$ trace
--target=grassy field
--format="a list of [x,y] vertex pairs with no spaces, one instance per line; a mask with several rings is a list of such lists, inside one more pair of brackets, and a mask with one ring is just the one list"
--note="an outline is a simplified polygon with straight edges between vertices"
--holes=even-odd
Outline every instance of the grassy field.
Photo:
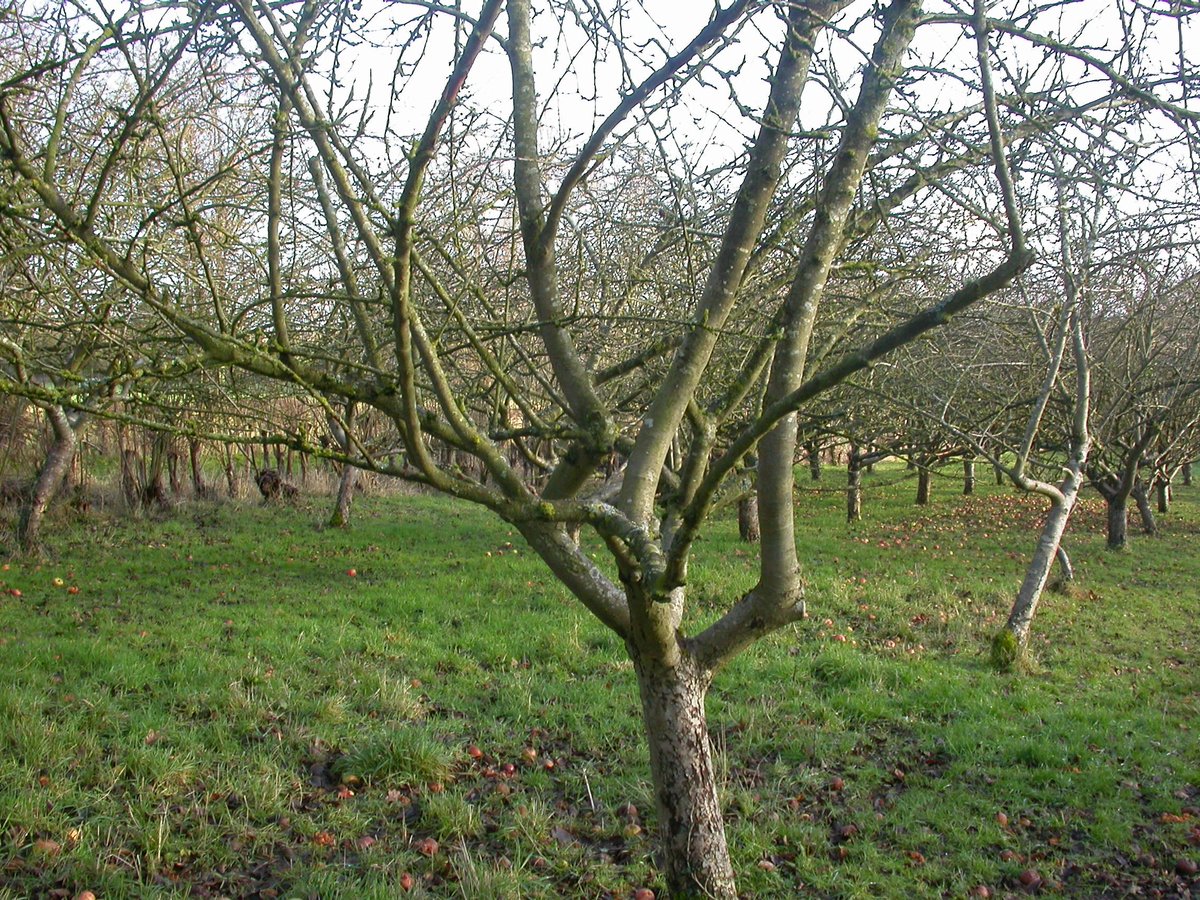
[[[505,526],[482,512],[436,497],[363,498],[351,531],[324,530],[325,499],[284,507],[193,504],[158,522],[91,515],[54,533],[44,561],[7,560],[0,575],[0,898],[72,896],[87,888],[101,897],[629,897],[637,886],[656,887],[652,810],[634,680],[619,641],[587,616]],[[987,667],[987,642],[1002,620],[1036,539],[1039,504],[987,484],[965,499],[951,477],[937,481],[931,507],[912,506],[915,485],[896,468],[867,477],[863,522],[845,525],[840,471],[798,486],[811,618],[752,649],[719,677],[708,702],[734,858],[745,897],[954,897],[1016,894],[1191,897],[1200,850],[1200,667],[1197,663],[1200,506],[1198,488],[1181,488],[1157,538],[1137,538],[1128,554],[1103,550],[1102,509],[1089,499],[1068,539],[1080,579],[1070,595],[1048,594],[1035,625],[1033,670],[1004,676]],[[752,583],[755,559],[729,518],[714,523],[692,568],[696,625]]]

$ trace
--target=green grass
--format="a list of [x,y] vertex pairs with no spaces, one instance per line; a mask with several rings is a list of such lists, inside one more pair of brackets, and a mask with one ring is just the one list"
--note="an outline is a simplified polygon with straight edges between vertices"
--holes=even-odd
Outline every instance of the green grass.
[[[54,531],[45,562],[10,559],[0,577],[0,616],[0,899],[93,889],[101,898],[212,895],[391,897],[399,895],[446,897],[628,897],[636,886],[655,884],[652,799],[633,676],[619,641],[589,617],[503,524],[470,507],[422,496],[362,499],[351,531],[325,530],[323,500],[290,507],[186,505],[165,521],[115,519],[96,513]],[[1200,501],[1196,488],[1181,488],[1158,537],[1135,539],[1130,553],[1103,550],[1102,509],[1089,498],[1067,540],[1080,577],[1070,594],[1047,594],[1036,622],[1029,671],[998,675],[987,654],[1036,540],[1037,502],[988,485],[962,499],[952,477],[936,482],[934,504],[919,510],[901,469],[883,467],[867,479],[863,522],[845,525],[839,471],[798,483],[810,618],[754,647],[719,676],[708,701],[731,845],[745,897],[959,897],[984,884],[996,895],[1019,890],[1019,873],[1035,868],[1047,893],[1081,897],[1156,891],[1183,896],[1199,885],[1176,872],[1177,861],[1199,857],[1200,755],[1195,615]],[[696,548],[691,628],[710,620],[755,579],[754,549],[738,543],[733,519],[719,519]]]

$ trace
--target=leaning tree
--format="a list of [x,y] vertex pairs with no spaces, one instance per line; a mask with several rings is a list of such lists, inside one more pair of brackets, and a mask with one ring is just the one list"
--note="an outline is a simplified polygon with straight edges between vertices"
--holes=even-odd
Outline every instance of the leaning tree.
[[[799,620],[806,610],[792,488],[798,416],[823,393],[1010,283],[1031,263],[1005,142],[1120,101],[1151,115],[1193,116],[1172,72],[1160,73],[1142,53],[1152,21],[1056,2],[989,17],[987,4],[852,0],[734,1],[705,10],[670,8],[665,26],[652,3],[486,0],[480,3],[233,2],[51,5],[5,20],[11,53],[0,90],[0,159],[61,235],[164,323],[209,367],[233,367],[301,392],[350,438],[335,454],[357,467],[395,475],[486,507],[515,527],[564,585],[625,643],[639,684],[669,890],[676,895],[736,897],[705,722],[705,694],[719,669],[759,638]],[[688,610],[690,553],[712,510],[744,485],[753,458],[761,531],[758,580],[711,622]],[[924,235],[929,260],[953,259],[952,266],[895,267],[887,238],[955,173],[964,226]],[[870,328],[847,328],[836,343],[818,340],[847,313],[865,271],[907,302],[890,304],[867,291]],[[392,420],[399,448],[355,443],[347,403],[373,408]],[[570,536],[580,524],[597,532],[610,556],[596,564]],[[1099,53],[1089,30],[1115,24],[1122,39]],[[355,346],[325,340],[321,323],[346,322]],[[288,442],[312,450],[313,435],[291,432]]]

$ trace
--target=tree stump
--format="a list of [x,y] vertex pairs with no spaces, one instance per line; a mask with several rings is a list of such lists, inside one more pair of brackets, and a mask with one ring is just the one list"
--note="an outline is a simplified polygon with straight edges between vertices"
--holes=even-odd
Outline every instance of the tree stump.
[[299,490],[292,484],[282,478],[278,470],[269,468],[260,471],[256,477],[255,481],[265,501],[269,502],[281,499],[292,499],[298,496]]

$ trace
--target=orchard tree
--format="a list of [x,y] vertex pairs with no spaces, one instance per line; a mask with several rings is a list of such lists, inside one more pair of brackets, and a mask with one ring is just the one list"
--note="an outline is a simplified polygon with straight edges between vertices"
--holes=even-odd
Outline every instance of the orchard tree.
[[[352,436],[355,403],[390,418],[402,453],[348,440],[338,455],[355,467],[398,476],[487,507],[515,527],[567,588],[623,641],[636,672],[650,757],[668,890],[676,896],[736,897],[707,732],[704,697],[718,670],[759,638],[799,620],[806,611],[793,489],[799,415],[827,391],[1011,283],[1031,262],[1006,143],[1118,102],[1141,111],[1150,129],[1192,115],[1174,77],[1141,57],[1150,20],[1118,19],[1123,38],[1098,55],[1084,14],[1070,40],[1060,30],[1078,5],[1053,3],[1012,12],[906,0],[737,0],[706,10],[669,8],[664,27],[654,5],[501,0],[375,4],[235,0],[231,3],[63,6],[12,20],[18,51],[0,91],[0,150],[5,176],[30,194],[60,236],[164,324],[208,367],[230,367],[289,386]],[[742,492],[753,454],[761,533],[758,578],[712,622],[688,611],[690,551],[714,509]],[[925,235],[929,259],[953,258],[953,266],[896,266],[905,244],[866,238],[896,232],[954,175],[965,226]],[[570,536],[581,524],[599,533],[611,558],[596,564]],[[853,289],[864,273],[889,282],[901,305]],[[73,114],[100,97],[105,115],[77,130]],[[128,171],[156,173],[155,188],[130,196]],[[313,449],[314,435],[286,429],[278,436],[296,449]],[[332,322],[350,323],[354,346],[327,338]],[[854,303],[871,314],[856,328]]]

